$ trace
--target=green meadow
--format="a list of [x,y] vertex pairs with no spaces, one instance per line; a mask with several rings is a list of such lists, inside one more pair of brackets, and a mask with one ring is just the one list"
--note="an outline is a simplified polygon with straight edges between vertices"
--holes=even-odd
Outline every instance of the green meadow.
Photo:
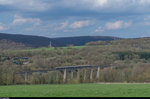
[[70,47],[58,47],[44,48],[45,47],[41,48],[31,48],[19,50],[8,50],[8,52],[12,52],[16,53],[21,52],[31,52],[40,51],[38,52],[43,51],[53,51],[57,49],[58,50],[65,51],[63,50],[74,49],[81,49],[85,47],[86,46],[72,46]]
[[150,97],[150,84],[63,84],[65,85],[61,84],[63,85],[26,85],[8,86],[0,86],[0,97]]

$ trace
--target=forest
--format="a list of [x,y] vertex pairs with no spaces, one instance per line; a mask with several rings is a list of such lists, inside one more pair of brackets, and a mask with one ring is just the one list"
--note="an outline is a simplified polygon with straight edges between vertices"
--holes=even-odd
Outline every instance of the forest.
[[27,35],[15,34],[0,33],[0,40],[4,40],[3,39],[17,43],[20,43],[28,47],[38,48],[41,47],[47,47],[50,43],[51,41],[51,44],[55,47],[64,47],[70,45],[78,46],[82,46],[86,44],[87,42],[96,41],[100,41],[98,40],[104,41],[108,41],[121,39],[123,39],[118,37],[104,36],[80,36],[74,37],[76,36],[70,37],[62,37],[52,38],[40,36]]
[[[88,43],[84,46],[80,48],[73,48],[72,46],[62,47],[56,47],[50,48],[52,47],[43,48],[39,50],[33,50],[29,48],[16,49],[10,50],[2,50],[1,48],[0,55],[0,85],[5,85],[28,84],[50,84],[73,83],[85,83],[108,82],[125,82],[130,83],[137,82],[139,83],[150,82],[150,45],[149,47],[150,42],[150,38],[138,38],[136,39],[126,39],[110,41],[104,41],[90,42]],[[17,73],[22,72],[26,72],[40,70],[46,70],[53,69],[57,67],[70,66],[79,66],[77,65],[82,65],[103,66],[103,65],[108,66],[112,65],[116,67],[114,68],[109,68],[101,69],[100,72],[98,80],[95,76],[97,72],[94,72],[92,81],[90,78],[90,70],[87,70],[86,75],[87,75],[86,79],[84,79],[83,74],[85,73],[85,69],[81,70],[80,69],[80,74],[78,79],[74,78],[75,79],[70,79],[70,77],[66,77],[68,78],[64,83],[63,80],[63,74],[60,72],[56,71],[52,71],[43,73],[37,72],[30,74],[27,81],[25,81],[24,77],[25,76]]]

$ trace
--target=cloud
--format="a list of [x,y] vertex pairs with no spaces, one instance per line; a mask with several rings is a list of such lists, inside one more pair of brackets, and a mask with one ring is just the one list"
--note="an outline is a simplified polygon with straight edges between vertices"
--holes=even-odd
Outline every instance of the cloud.
[[117,30],[125,28],[129,28],[127,27],[131,26],[132,23],[130,22],[125,22],[121,20],[113,22],[107,22],[104,27],[101,26],[96,29],[95,32],[103,32],[107,30]]
[[[62,4],[64,8],[65,7],[70,8],[78,10],[94,10],[98,12],[110,12],[114,11],[112,12],[128,11],[130,12],[131,11],[137,12],[138,9],[138,13],[139,12],[145,11],[149,12],[150,11],[146,8],[150,5],[150,1],[148,0],[60,0],[59,3],[60,4]],[[140,8],[144,9],[141,11],[139,9]],[[134,7],[134,9],[130,9],[132,8]]]
[[102,28],[101,26],[99,27],[94,31],[96,32],[100,32],[98,33],[104,32],[103,26]]
[[129,27],[131,24],[130,22],[117,21],[115,22],[110,22],[106,23],[105,28],[108,30],[115,30]]
[[0,5],[2,5],[7,7],[11,7],[13,11],[14,10],[19,10],[34,11],[44,11],[50,8],[50,6],[51,8],[50,3],[42,2],[46,0],[40,1],[42,0],[0,0]]
[[149,5],[150,3],[150,1],[148,0],[138,0],[138,3],[141,5]]
[[[136,13],[150,13],[150,0],[0,0],[0,6],[2,6],[2,8],[0,9],[7,10],[17,13],[20,13],[21,15],[36,16],[40,16],[43,18],[59,17],[74,16],[83,16],[87,15],[96,17],[97,15],[98,17],[109,13],[111,14],[114,13],[116,14],[125,12],[126,13],[135,14]],[[126,14],[128,15],[130,14]]]
[[76,21],[72,23],[70,21],[70,23],[67,21],[59,24],[62,26],[60,26],[55,28],[56,31],[60,30],[64,30],[66,32],[71,31],[69,30],[65,30],[67,29],[77,29],[85,27],[87,27],[94,24],[94,22],[90,20],[84,20],[80,21]]
[[13,1],[11,0],[0,0],[0,5],[8,5],[13,3]]
[[108,2],[108,0],[94,0],[95,5],[99,6],[103,6],[107,4]]
[[77,21],[71,24],[70,27],[70,28],[74,29],[86,27],[94,24],[92,23],[94,22],[87,20],[85,21]]
[[150,15],[146,15],[145,17],[144,15],[144,19],[145,21],[150,20]]
[[56,30],[60,30],[64,29],[68,26],[68,22],[65,22],[61,23],[61,26],[54,29]]
[[2,31],[7,30],[7,29],[3,23],[0,23],[0,31]]
[[[144,25],[149,25],[150,19],[150,9],[150,0],[0,0],[0,22],[5,23],[0,25],[0,30],[7,30],[6,32],[23,33],[34,33],[46,35],[46,32],[50,34],[50,32],[65,36],[76,34],[74,35],[90,35],[91,31],[94,31],[95,26],[96,27],[95,32],[101,32],[110,31],[115,34],[118,30],[120,34],[121,33],[124,32],[129,33],[128,31],[132,30],[131,32],[135,32],[144,31],[146,32],[149,31],[149,27]],[[128,27],[130,27],[132,23],[130,22],[134,22],[134,27],[132,29]],[[143,22],[142,26],[138,24]],[[9,31],[8,28],[5,28],[9,26]],[[114,20],[118,20],[119,21],[114,21]],[[49,26],[49,24],[51,25],[53,26]],[[146,16],[145,18],[143,17]],[[129,29],[124,29],[127,28]]]
[[150,22],[144,22],[143,25],[145,25],[149,26],[150,24]]
[[21,24],[21,25],[26,23],[30,23],[34,25],[40,25],[41,20],[38,18],[24,18],[20,16],[16,15],[14,17],[13,23],[14,25]]
[[18,14],[24,17],[37,17],[37,16],[41,19],[46,19],[44,20],[53,19],[60,19],[68,17],[84,17],[101,18],[102,16],[103,20],[105,17],[106,19],[116,17],[133,15],[143,13],[150,13],[150,0],[0,0],[0,12],[5,12],[9,11],[9,13],[12,12],[16,14]]

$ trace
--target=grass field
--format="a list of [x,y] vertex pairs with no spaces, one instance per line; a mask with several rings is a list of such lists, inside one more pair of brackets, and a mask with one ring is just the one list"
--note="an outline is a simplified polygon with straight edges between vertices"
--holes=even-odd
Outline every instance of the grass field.
[[27,85],[9,86],[0,86],[0,97],[150,97],[150,84],[69,84],[67,85]]
[[73,46],[71,47],[55,47],[54,49],[54,47],[50,48],[32,48],[19,50],[8,50],[8,52],[15,52],[13,53],[22,52],[28,52],[41,51],[51,51],[55,50],[55,48],[57,48],[59,50],[68,50],[69,48],[76,49],[80,49],[86,47],[84,46]]

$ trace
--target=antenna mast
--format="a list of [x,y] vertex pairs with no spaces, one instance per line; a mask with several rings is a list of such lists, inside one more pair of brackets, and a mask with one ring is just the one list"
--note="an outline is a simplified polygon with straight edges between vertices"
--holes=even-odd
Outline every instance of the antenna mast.
[[52,46],[52,42],[50,41],[49,47],[51,48]]

